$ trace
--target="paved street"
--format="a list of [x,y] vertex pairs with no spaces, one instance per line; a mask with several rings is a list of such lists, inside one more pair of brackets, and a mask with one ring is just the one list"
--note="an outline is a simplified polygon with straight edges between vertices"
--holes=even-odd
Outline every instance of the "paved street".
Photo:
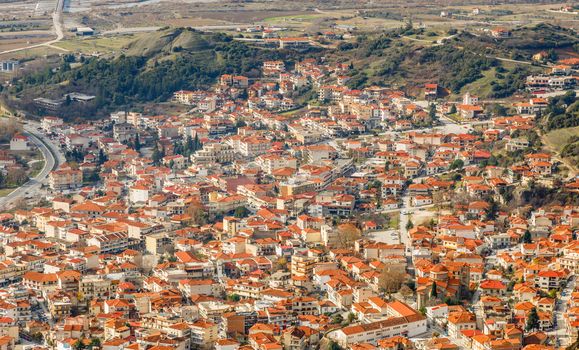
[[556,346],[565,346],[570,345],[569,336],[564,318],[564,314],[567,309],[568,305],[567,304],[570,299],[575,286],[575,276],[573,276],[561,293],[561,297],[557,301],[555,311],[555,328],[551,331],[547,332],[548,335],[555,337]]
[[[401,199],[401,207],[396,209],[390,209],[381,211],[382,214],[393,213],[399,212],[399,236],[397,241],[405,245],[407,254],[411,255],[411,241],[406,227],[415,212],[433,207],[445,203],[439,203],[416,207],[411,207],[411,198],[406,189]],[[439,115],[441,125],[431,128],[425,128],[409,130],[401,132],[399,131],[386,131],[380,135],[399,135],[403,133],[414,132],[431,132],[454,133],[467,133],[473,129],[473,126],[489,122],[487,121],[478,121],[459,124],[443,115]],[[431,176],[422,176],[413,179],[413,183],[419,183],[424,179]],[[422,102],[425,108],[428,106],[427,100]],[[392,242],[382,239],[377,240],[392,243],[397,243],[392,240]],[[440,175],[449,172],[444,172],[436,175]],[[419,101],[417,104],[421,104]]]
[[36,129],[40,124],[29,122],[24,125],[24,134],[29,137],[31,141],[35,143],[41,152],[45,162],[44,166],[37,176],[31,179],[23,185],[4,197],[0,198],[0,209],[7,210],[19,201],[27,197],[38,197],[42,184],[46,182],[50,171],[59,165],[64,162],[65,158],[56,145],[53,144],[51,140]]

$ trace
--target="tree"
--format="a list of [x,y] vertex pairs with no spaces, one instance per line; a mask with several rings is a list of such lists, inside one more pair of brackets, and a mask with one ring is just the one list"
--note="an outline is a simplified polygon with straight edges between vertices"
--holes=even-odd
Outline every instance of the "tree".
[[381,272],[378,282],[378,287],[383,291],[389,294],[398,292],[403,285],[405,278],[405,274],[401,271],[393,270],[389,267],[385,267]]
[[[246,122],[242,120],[238,120],[235,125],[236,128],[241,128],[247,126]],[[284,125],[285,127],[285,124]]]
[[361,230],[351,223],[346,223],[338,226],[337,231],[337,236],[338,244],[340,248],[352,248],[355,241],[361,238]]
[[460,159],[455,159],[451,164],[449,167],[449,170],[462,169],[464,165],[464,161]]
[[530,311],[527,317],[526,327],[526,331],[531,331],[535,330],[539,328],[539,318],[536,307],[533,307]]
[[460,301],[455,298],[451,297],[447,297],[445,298],[444,299],[444,303],[448,305],[459,305],[460,303]]
[[414,226],[413,222],[411,222],[413,221],[409,219],[406,225],[406,230],[409,230],[413,228]]
[[190,155],[190,153],[194,152],[194,142],[192,137],[190,136],[192,135],[188,135],[186,139],[186,141],[185,148],[189,154],[187,155]]
[[108,159],[108,158],[104,152],[103,149],[99,149],[98,160],[98,164],[101,165],[105,163]]
[[161,160],[164,156],[164,151],[160,150],[159,149],[157,145],[155,145],[155,147],[153,151],[152,157],[151,157],[153,162],[155,165],[159,165]]
[[95,183],[99,181],[100,181],[99,171],[91,171],[87,176],[85,180],[88,182]]
[[232,294],[228,296],[228,299],[231,301],[235,302],[239,302],[241,299],[241,297],[237,294]]
[[82,350],[86,348],[86,346],[83,341],[83,339],[79,339],[73,344],[73,348],[76,350]]
[[332,317],[332,321],[330,321],[334,324],[341,324],[343,322],[343,318],[341,314],[338,314]]
[[288,261],[287,260],[285,257],[280,257],[276,262],[275,266],[276,270],[282,270],[286,269]]
[[134,144],[134,149],[137,151],[139,151],[141,148],[140,138],[138,132],[135,137]]
[[243,218],[248,216],[250,212],[249,211],[245,206],[240,206],[236,208],[234,212],[234,217],[239,218]]
[[330,341],[328,348],[328,350],[341,350],[341,348],[336,342],[332,341]]
[[190,218],[191,224],[198,225],[203,225],[207,223],[208,218],[207,213],[199,202],[191,202],[187,207],[185,211],[186,216],[187,215],[191,217]]
[[92,338],[90,343],[90,347],[92,348],[95,347],[100,348],[101,344],[101,342],[99,338]]
[[0,142],[4,143],[10,141],[14,135],[22,131],[22,126],[16,119],[12,118],[3,118],[0,122]]
[[429,107],[429,116],[430,118],[433,122],[438,120],[436,112],[436,106],[433,102]]
[[452,114],[456,114],[457,112],[457,108],[455,104],[451,105],[449,113]]
[[194,139],[193,142],[193,149],[190,151],[194,152],[202,148],[202,144],[198,136],[198,134],[196,134]]
[[436,283],[434,282],[433,281],[431,289],[431,293],[430,294],[432,298],[437,298],[438,295]]
[[497,202],[491,199],[489,208],[486,214],[486,218],[489,220],[494,220],[497,218],[499,207]]
[[25,171],[21,168],[11,168],[7,173],[5,180],[6,184],[10,186],[20,186],[29,180],[29,178]]
[[526,230],[523,236],[522,237],[522,242],[525,243],[532,243],[532,236],[529,230]]
[[414,291],[407,285],[405,284],[404,283],[398,291],[403,297],[408,298],[412,297],[414,295]]

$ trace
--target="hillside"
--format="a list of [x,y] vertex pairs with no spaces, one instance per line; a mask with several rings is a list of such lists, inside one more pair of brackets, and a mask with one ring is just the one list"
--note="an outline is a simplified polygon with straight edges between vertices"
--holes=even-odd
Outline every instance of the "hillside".
[[364,40],[345,52],[354,60],[355,71],[349,85],[354,88],[372,84],[397,86],[405,89],[411,94],[417,94],[416,90],[421,90],[425,83],[437,83],[450,92],[459,92],[462,87],[484,77],[484,72],[500,64],[496,60],[479,55],[468,50],[457,49],[454,45],[438,45],[418,43],[406,40],[402,35],[394,33]]
[[146,102],[167,100],[176,90],[208,88],[222,74],[241,74],[251,77],[258,76],[262,60],[284,58],[288,54],[282,51],[266,50],[250,47],[223,34],[205,33],[183,28],[171,30],[164,29],[129,44],[122,55],[112,60],[93,58],[88,59],[78,68],[72,69],[66,60],[57,71],[47,70],[27,76],[17,83],[10,92],[19,98],[8,102],[15,108],[35,114],[42,114],[31,103],[32,98],[39,96],[57,98],[68,92],[76,91],[94,95],[96,99],[80,108],[74,105],[64,106],[59,114],[69,118],[92,116],[98,117],[115,108],[131,106]]
[[579,43],[579,36],[571,30],[547,24],[541,24],[533,27],[514,28],[510,38],[499,40],[485,34],[460,33],[445,40],[446,44],[442,45],[420,41],[407,40],[408,36],[415,33],[417,29],[402,29],[375,37],[366,38],[351,46],[341,46],[345,53],[358,62],[354,76],[350,83],[351,87],[358,87],[368,84],[393,85],[405,88],[409,93],[417,95],[424,83],[435,82],[452,94],[461,94],[467,91],[472,91],[484,98],[501,98],[508,97],[524,86],[526,75],[542,71],[541,67],[500,61],[496,58],[506,58],[530,61],[533,54],[542,51],[551,51],[556,58],[558,50],[576,50]]
[[494,55],[506,58],[525,60],[531,60],[532,56],[541,51],[550,51],[556,53],[561,50],[568,49],[573,49],[574,45],[579,44],[579,34],[571,29],[545,23],[534,26],[516,27],[511,30],[511,35],[507,38],[498,39],[488,35],[478,35],[467,33],[463,33],[452,39],[455,45],[466,48],[473,52],[488,55]]
[[94,101],[85,105],[65,105],[58,114],[69,118],[105,115],[110,109],[133,108],[144,103],[166,101],[176,90],[208,88],[222,74],[242,74],[251,78],[259,76],[259,68],[264,60],[282,59],[291,63],[310,57],[320,57],[322,52],[327,61],[351,63],[354,67],[348,84],[352,89],[371,85],[392,86],[404,89],[411,95],[420,97],[424,83],[438,83],[452,98],[469,90],[484,98],[504,98],[510,96],[523,87],[526,76],[542,69],[535,66],[502,61],[496,58],[512,58],[527,60],[539,50],[577,49],[579,38],[570,30],[551,25],[542,24],[538,26],[515,28],[510,39],[497,40],[487,35],[464,33],[448,35],[444,43],[408,40],[410,36],[421,30],[410,27],[397,29],[379,34],[358,35],[355,41],[341,41],[336,48],[312,48],[307,52],[276,50],[254,46],[238,41],[224,34],[200,32],[192,29],[164,29],[143,36],[123,48],[122,55],[112,60],[93,58],[84,61],[79,68],[70,69],[71,58],[67,56],[58,70],[47,70],[23,77],[7,92],[12,96],[8,103],[11,107],[34,114],[42,114],[31,101],[36,97],[58,98],[69,92],[81,92],[97,96]]
[[169,55],[172,53],[180,51],[191,52],[196,52],[211,50],[221,41],[225,41],[225,38],[219,38],[215,35],[203,33],[185,29],[179,29],[175,30],[161,30],[140,38],[129,44],[124,52],[128,56],[138,56],[153,57],[161,55]]

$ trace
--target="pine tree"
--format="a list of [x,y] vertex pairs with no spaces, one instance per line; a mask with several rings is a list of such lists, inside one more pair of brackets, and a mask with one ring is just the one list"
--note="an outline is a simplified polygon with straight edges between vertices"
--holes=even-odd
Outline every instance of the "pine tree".
[[177,154],[184,155],[185,151],[185,150],[182,143],[177,141],[176,140],[173,144],[173,150],[174,154]]
[[198,135],[196,133],[193,143],[193,151],[197,151],[197,150],[201,149],[202,145],[202,144],[199,139]]
[[432,121],[436,121],[438,120],[436,112],[436,107],[434,103],[431,103],[429,107],[429,116]]
[[186,141],[186,150],[188,155],[189,155],[194,152],[194,143],[192,138],[191,135],[188,135]]
[[523,236],[522,237],[522,242],[525,243],[532,243],[532,238],[531,234],[529,230],[526,230]]
[[157,145],[156,144],[152,155],[153,164],[158,165],[163,156],[162,152],[160,151]]
[[497,202],[491,199],[490,204],[490,206],[486,215],[486,218],[489,220],[494,220],[497,218],[499,209]]
[[104,164],[107,160],[107,156],[106,155],[102,149],[99,150],[98,159],[98,164],[100,165]]
[[135,137],[134,146],[134,148],[137,152],[138,151],[141,149],[141,145],[140,140],[138,132]]
[[437,298],[437,287],[435,282],[433,282],[431,290],[431,297],[433,298]]
[[535,307],[533,307],[530,311],[528,316],[527,319],[526,327],[526,331],[530,331],[535,330],[539,328],[539,317],[537,311]]

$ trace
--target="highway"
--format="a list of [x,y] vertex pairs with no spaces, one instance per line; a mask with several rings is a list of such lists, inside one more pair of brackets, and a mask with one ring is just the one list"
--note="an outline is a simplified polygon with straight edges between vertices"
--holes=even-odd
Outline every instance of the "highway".
[[56,3],[55,9],[52,16],[53,22],[53,30],[56,37],[55,39],[42,43],[27,46],[10,50],[0,51],[0,55],[17,52],[34,48],[46,46],[64,51],[68,51],[68,50],[58,47],[52,45],[62,40],[64,36],[63,28],[62,13],[64,5],[65,0],[57,0]]
[[57,146],[52,143],[47,137],[37,131],[38,124],[34,123],[28,123],[24,125],[23,134],[27,136],[33,142],[37,145],[43,156],[45,163],[43,168],[36,177],[31,179],[23,185],[4,197],[0,198],[0,210],[9,210],[19,201],[27,197],[34,197],[38,198],[41,193],[41,185],[46,182],[50,172],[64,162],[64,156],[60,151]]

